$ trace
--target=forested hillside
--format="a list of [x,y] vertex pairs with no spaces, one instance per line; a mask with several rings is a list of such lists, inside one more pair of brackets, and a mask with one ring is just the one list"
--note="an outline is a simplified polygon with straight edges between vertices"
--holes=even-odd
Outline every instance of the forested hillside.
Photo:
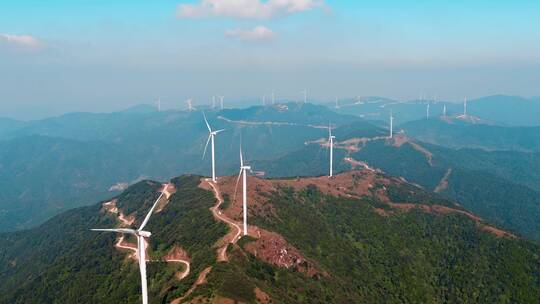
[[[150,221],[147,229],[153,233],[150,239],[149,286],[151,303],[168,303],[185,295],[178,303],[233,300],[249,303],[322,303],[378,302],[395,303],[539,303],[540,295],[540,247],[496,228],[472,215],[456,204],[397,179],[365,170],[343,174],[330,181],[325,177],[294,180],[265,180],[249,177],[249,222],[253,231],[234,245],[229,245],[226,261],[216,262],[216,242],[227,233],[227,226],[213,217],[209,208],[217,203],[212,192],[200,188],[201,178],[197,176],[185,176],[172,180],[177,191]],[[115,227],[117,218],[105,209],[106,204],[101,203],[90,207],[79,208],[57,216],[36,229],[0,235],[0,303],[140,303],[137,264],[128,256],[129,252],[114,247],[118,236],[88,231],[95,227]],[[135,218],[135,228],[158,194],[159,182],[143,181],[131,187],[116,198],[116,207]],[[222,209],[224,215],[236,220],[240,201],[232,200],[236,176],[220,179],[218,187],[227,202]],[[159,260],[176,247],[183,249],[190,258],[191,270],[188,276],[179,280],[176,274],[184,269],[182,265]],[[205,280],[194,285],[199,275],[206,271]]]

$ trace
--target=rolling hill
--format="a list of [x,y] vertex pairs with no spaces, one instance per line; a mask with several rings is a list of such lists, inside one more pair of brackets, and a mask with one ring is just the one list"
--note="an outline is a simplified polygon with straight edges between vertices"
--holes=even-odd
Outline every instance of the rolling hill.
[[[437,117],[442,116],[444,106],[446,106],[448,116],[455,116],[463,113],[463,108],[462,101],[454,102],[436,101],[432,98],[425,100],[418,100],[400,101],[377,97],[369,97],[365,98],[342,100],[340,107],[336,109],[333,103],[326,104],[333,108],[339,113],[356,115],[366,119],[387,121],[391,110],[396,118],[396,123],[401,124],[426,118],[426,110],[427,103],[430,103],[430,117]],[[475,99],[469,99],[468,104],[468,114],[477,117],[483,121],[493,124],[511,126],[540,126],[540,117],[536,114],[540,112],[540,98],[537,97],[527,98],[517,96],[499,95],[494,95]]]
[[[92,199],[105,197],[109,190],[120,189],[141,179],[168,179],[180,173],[209,174],[210,162],[201,158],[207,136],[207,130],[202,117],[202,112],[158,112],[150,107],[138,107],[127,111],[112,113],[74,113],[39,121],[29,122],[0,130],[4,137],[0,142],[0,232],[33,227],[54,215],[66,210],[91,203]],[[303,148],[305,142],[324,136],[328,132],[324,128],[330,121],[339,126],[360,120],[356,117],[337,114],[322,106],[287,104],[273,107],[257,107],[206,112],[207,117],[215,129],[227,129],[217,137],[217,169],[219,174],[231,174],[237,171],[239,142],[244,141],[244,151],[247,159],[271,160]]]
[[[211,208],[234,223],[240,220],[240,202],[233,198],[236,177],[221,177],[217,185],[212,186],[198,176],[181,176],[170,181],[176,191],[161,206],[148,224],[148,230],[153,232],[149,246],[149,286],[151,303],[223,303],[230,300],[248,303],[340,303],[363,302],[410,303],[428,302],[433,303],[538,303],[540,298],[540,247],[493,226],[456,204],[401,180],[367,170],[343,173],[332,179],[323,177],[271,180],[249,177],[249,214],[251,234],[238,240],[225,237],[236,231],[211,213]],[[31,230],[0,234],[0,303],[136,303],[140,302],[138,272],[129,250],[117,248],[119,243],[129,247],[130,240],[119,241],[116,235],[91,232],[89,228],[118,226],[127,220],[134,221],[123,225],[137,225],[159,193],[162,184],[152,181],[142,181],[130,187],[116,198],[66,212]],[[176,253],[189,261],[190,269],[185,277],[186,269],[181,263],[167,262]],[[222,205],[215,197],[223,197]]]
[[400,125],[400,128],[404,129],[407,134],[424,142],[452,148],[472,148],[490,151],[502,150],[507,151],[532,152],[540,152],[540,127],[514,127],[460,123],[459,121],[440,119],[434,119],[426,120],[414,121]]

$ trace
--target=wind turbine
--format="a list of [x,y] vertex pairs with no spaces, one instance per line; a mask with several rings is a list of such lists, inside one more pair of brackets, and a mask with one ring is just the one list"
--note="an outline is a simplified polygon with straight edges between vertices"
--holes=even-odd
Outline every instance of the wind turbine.
[[146,275],[146,265],[145,238],[149,238],[151,236],[151,232],[145,231],[143,230],[150,218],[155,208],[160,200],[163,196],[165,192],[167,185],[153,205],[148,213],[144,219],[141,225],[137,230],[125,228],[111,229],[91,229],[92,231],[109,232],[113,232],[125,234],[131,234],[137,237],[137,252],[141,278],[142,304],[148,304],[147,280]]
[[272,103],[274,106],[275,102],[275,94],[273,90],[271,94],[272,99]]
[[203,111],[203,116],[207,127],[209,132],[209,134],[205,147],[202,158],[204,159],[209,142],[211,141],[212,159],[212,180],[215,184],[216,181],[215,168],[215,136],[219,133],[225,131],[225,129],[218,130],[213,132],[210,126],[204,113]]
[[333,177],[333,148],[335,136],[333,136],[331,130],[331,126],[329,125],[329,137],[330,155],[330,160],[329,173],[329,177]]
[[241,177],[242,177],[243,181],[243,234],[244,236],[248,235],[247,220],[247,179],[246,175],[247,175],[246,171],[251,171],[251,166],[245,165],[243,160],[242,149],[240,146],[240,171],[236,182],[235,189],[235,199],[236,197],[236,190]]
[[394,120],[393,113],[391,110],[390,115],[390,138],[393,138],[393,122]]
[[159,96],[158,100],[157,105],[158,103],[158,112],[161,112],[161,100]]
[[307,96],[308,92],[307,89],[305,89],[300,93],[303,93],[304,99],[304,104],[308,103],[307,102]]
[[463,114],[457,117],[460,118],[466,118],[467,116],[467,98],[465,97],[463,105]]
[[446,104],[445,106],[444,104],[443,109],[443,117],[446,118],[447,114]]
[[428,101],[426,111],[426,118],[429,119],[430,113],[430,104]]
[[263,102],[263,106],[266,106],[266,97],[264,94],[262,100]]
[[339,103],[339,101],[337,97],[335,99],[335,108],[338,109],[340,108]]
[[226,96],[218,96],[220,99],[220,107],[222,111],[224,108],[224,97]]
[[196,109],[193,106],[192,102],[193,104],[193,102],[192,98],[189,98],[186,102],[188,106],[188,111],[193,111]]

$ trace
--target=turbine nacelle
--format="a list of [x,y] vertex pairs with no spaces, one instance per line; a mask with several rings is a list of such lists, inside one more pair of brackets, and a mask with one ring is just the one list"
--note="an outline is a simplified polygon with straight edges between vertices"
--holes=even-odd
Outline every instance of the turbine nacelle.
[[147,238],[150,238],[152,234],[150,233],[152,232],[146,231],[137,231],[137,235],[140,236]]
[[224,131],[225,131],[225,129],[221,129],[221,130],[214,131],[210,131],[209,133],[211,136],[215,136],[220,133]]

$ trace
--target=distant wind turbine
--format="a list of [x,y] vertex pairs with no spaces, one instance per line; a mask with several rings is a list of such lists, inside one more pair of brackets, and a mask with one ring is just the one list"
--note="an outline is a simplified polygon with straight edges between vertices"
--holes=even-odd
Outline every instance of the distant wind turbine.
[[186,102],[188,107],[188,111],[194,111],[196,110],[193,105],[193,101],[192,98],[188,99]]
[[391,110],[390,115],[390,138],[393,138],[393,122],[394,120],[393,113]]
[[329,173],[329,177],[333,177],[333,148],[335,136],[333,136],[331,131],[331,127],[329,124],[329,138],[330,154],[330,158]]
[[226,96],[219,96],[220,100],[220,107],[222,111],[224,108],[224,97]]
[[209,134],[204,150],[203,155],[203,159],[204,159],[209,142],[211,141],[211,145],[212,163],[212,180],[215,184],[216,181],[215,166],[215,136],[219,133],[225,131],[225,129],[218,130],[213,132],[210,126],[204,113],[203,111],[203,115],[207,129],[208,127]]
[[457,117],[459,118],[466,118],[467,116],[467,97],[465,97],[463,105],[463,114],[459,116]]
[[155,208],[160,200],[163,196],[168,185],[167,184],[156,201],[154,203],[150,210],[144,219],[141,225],[137,230],[124,228],[112,229],[91,229],[92,231],[109,232],[113,232],[125,234],[131,234],[137,237],[137,250],[139,266],[141,278],[142,304],[148,304],[147,280],[146,275],[146,257],[145,238],[149,238],[151,236],[151,232],[145,231],[143,229],[147,224]]
[[307,102],[307,96],[308,92],[307,89],[305,89],[300,93],[303,93],[304,100],[304,104],[308,103]]
[[426,118],[429,119],[430,115],[430,104],[428,101],[426,111]]
[[262,100],[263,102],[263,106],[266,106],[266,97],[264,94]]
[[161,112],[161,100],[159,96],[158,100],[157,105],[158,103],[158,112]]
[[335,99],[335,108],[338,109],[340,108],[339,103],[339,101],[337,97]]
[[272,103],[274,106],[275,102],[275,94],[273,90],[271,94],[272,99]]
[[241,177],[242,177],[243,181],[243,234],[244,236],[248,235],[247,218],[247,172],[245,171],[251,171],[251,166],[248,166],[244,164],[242,151],[242,147],[240,147],[240,171],[236,182],[235,189],[235,199],[236,197],[236,190]]

